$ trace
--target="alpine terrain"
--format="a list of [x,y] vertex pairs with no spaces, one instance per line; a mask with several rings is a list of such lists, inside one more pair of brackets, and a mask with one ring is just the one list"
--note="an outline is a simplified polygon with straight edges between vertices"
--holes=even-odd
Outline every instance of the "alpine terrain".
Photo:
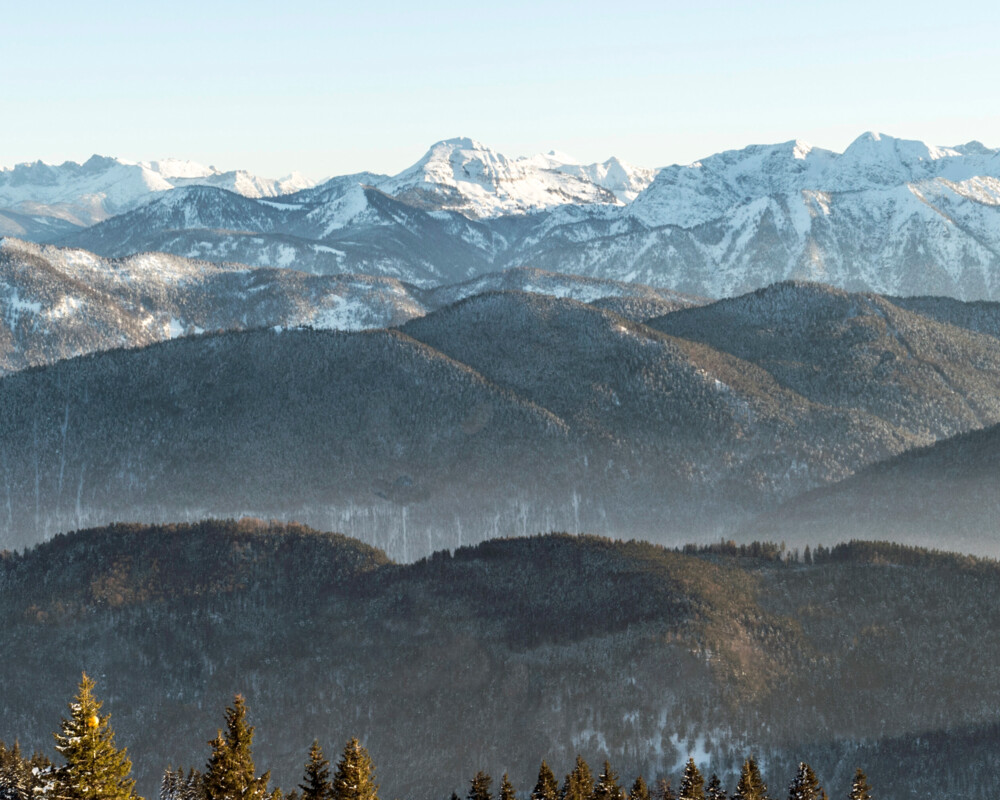
[[[810,279],[853,291],[950,296],[965,300],[1000,299],[1000,152],[976,142],[944,148],[867,132],[840,154],[795,141],[715,154],[691,164],[640,170],[614,158],[603,164],[581,165],[557,154],[512,160],[473,140],[459,138],[436,143],[415,165],[392,177],[369,173],[336,177],[316,187],[265,198],[295,184],[275,184],[273,191],[241,189],[236,183],[198,178],[163,192],[143,195],[148,201],[94,225],[50,232],[11,222],[6,230],[15,235],[77,246],[114,258],[149,249],[213,261],[237,261],[258,266],[285,266],[316,273],[367,273],[425,285],[458,281],[517,266],[641,283],[714,298],[738,294],[787,279]],[[49,188],[27,184],[7,201],[22,219],[33,202],[48,202]]]

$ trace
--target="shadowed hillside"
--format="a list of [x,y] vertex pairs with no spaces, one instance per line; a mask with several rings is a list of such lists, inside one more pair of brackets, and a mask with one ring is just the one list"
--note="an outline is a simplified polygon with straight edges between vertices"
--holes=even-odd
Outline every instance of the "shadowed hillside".
[[836,485],[803,494],[746,526],[744,535],[795,536],[811,541],[834,541],[845,536],[878,537],[921,546],[946,546],[966,552],[994,555],[1000,547],[1000,425],[957,436],[877,464]]

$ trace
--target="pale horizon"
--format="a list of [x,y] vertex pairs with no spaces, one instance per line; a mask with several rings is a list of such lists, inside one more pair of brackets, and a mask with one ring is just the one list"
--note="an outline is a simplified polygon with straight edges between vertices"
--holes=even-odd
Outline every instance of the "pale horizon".
[[[853,141],[867,133],[876,133],[902,140],[920,141],[931,146],[952,148],[976,141],[989,148],[997,149],[991,142],[974,135],[955,141],[937,141],[893,131],[866,129],[853,136],[841,137],[836,144],[820,143],[809,137],[796,136],[767,141],[748,141],[741,145],[726,147],[685,159],[669,159],[654,163],[641,163],[616,151],[603,157],[585,158],[559,147],[549,147],[529,152],[513,152],[475,135],[462,137],[472,139],[509,158],[526,158],[555,151],[560,155],[573,158],[583,164],[602,163],[613,157],[638,167],[657,169],[675,165],[687,165],[721,152],[761,145],[774,145],[798,140],[814,148],[842,154]],[[394,175],[413,165],[437,142],[461,137],[456,135],[438,138],[426,144],[408,161],[393,169],[378,169],[359,163],[355,168],[342,172],[327,174],[316,174],[297,165],[289,165],[286,169],[265,173],[252,169],[244,164],[229,164],[224,158],[202,159],[171,154],[152,156],[139,156],[107,152],[98,152],[67,157],[26,159],[13,162],[0,162],[0,170],[10,170],[19,165],[40,162],[50,166],[58,166],[67,162],[82,164],[94,156],[116,158],[127,163],[146,163],[172,160],[193,162],[206,167],[213,167],[223,172],[246,170],[262,178],[278,179],[297,173],[317,182],[340,176],[362,172],[371,172]]]
[[416,162],[432,142],[458,135],[471,136],[510,157],[559,150],[590,164],[614,156],[646,168],[690,163],[711,153],[798,138],[837,152],[869,129],[949,147],[973,139],[1000,146],[1000,109],[991,100],[990,75],[1000,74],[1000,7],[982,2],[953,2],[944,16],[936,3],[915,2],[900,10],[851,0],[815,7],[781,1],[760,5],[625,2],[609,13],[605,3],[511,2],[500,15],[487,8],[437,0],[414,7],[396,2],[350,8],[317,2],[297,3],[276,15],[260,0],[245,3],[184,1],[140,19],[105,4],[78,5],[60,0],[42,7],[23,4],[7,11],[0,106],[8,123],[0,137],[0,164],[79,161],[95,153],[135,160],[177,158],[276,178],[297,170],[313,180],[364,170],[393,174]]

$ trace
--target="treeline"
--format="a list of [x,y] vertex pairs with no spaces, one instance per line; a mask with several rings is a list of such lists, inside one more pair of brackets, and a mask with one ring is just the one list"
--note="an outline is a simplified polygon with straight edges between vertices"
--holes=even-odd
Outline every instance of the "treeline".
[[852,540],[829,547],[819,544],[812,547],[806,545],[801,552],[798,548],[788,549],[784,543],[754,540],[746,544],[724,539],[710,544],[688,544],[674,551],[693,556],[717,556],[759,560],[779,564],[825,564],[840,563],[863,564],[889,564],[918,567],[945,567],[971,569],[996,569],[999,562],[995,559],[886,541]]
[[[688,759],[678,790],[674,790],[669,779],[660,777],[651,788],[640,774],[627,791],[619,782],[619,777],[606,759],[596,779],[586,761],[578,755],[574,767],[560,787],[550,767],[543,761],[540,767],[536,784],[528,796],[532,800],[730,800],[717,774],[713,773],[707,783],[693,759]],[[772,800],[755,758],[749,756],[744,762],[732,800]],[[788,790],[788,800],[829,800],[810,765],[801,762]],[[466,800],[494,800],[490,790],[492,779],[486,772],[479,772],[471,781]],[[850,800],[871,800],[871,788],[863,771],[858,768],[848,796]],[[508,777],[504,774],[496,800],[514,800],[517,794]],[[459,800],[457,793],[453,793],[450,800]]]
[[[247,706],[242,695],[236,695],[232,706],[225,709],[225,726],[209,743],[211,750],[204,770],[167,767],[162,778],[159,800],[379,800],[373,759],[355,737],[347,743],[333,772],[317,740],[310,746],[301,784],[289,792],[270,786],[270,770],[258,775],[252,752],[254,728],[247,723]],[[100,714],[102,705],[93,694],[94,681],[84,674],[59,731],[54,734],[55,748],[65,763],[56,766],[41,752],[26,757],[16,742],[11,748],[0,741],[0,800],[143,800],[136,795],[127,749],[117,747],[109,716]],[[730,796],[715,773],[707,781],[692,758],[688,760],[676,792],[668,778],[660,777],[650,786],[640,774],[626,790],[607,759],[596,778],[587,762],[580,755],[561,785],[546,762],[541,763],[535,785],[526,798],[533,800],[773,800],[756,760],[751,756],[744,761],[736,788]],[[471,780],[465,800],[515,800],[526,795],[518,792],[505,772],[494,798],[491,775],[481,770]],[[810,765],[801,762],[788,788],[788,800],[830,800]],[[847,796],[848,800],[871,800],[871,790],[864,772],[858,768]],[[460,800],[458,793],[452,792],[450,800]]]

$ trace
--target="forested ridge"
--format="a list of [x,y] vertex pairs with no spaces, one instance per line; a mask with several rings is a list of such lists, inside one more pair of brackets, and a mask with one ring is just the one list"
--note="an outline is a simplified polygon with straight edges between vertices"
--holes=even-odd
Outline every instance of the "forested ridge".
[[551,273],[529,268],[516,268],[456,284],[421,287],[392,278],[355,274],[314,275],[283,266],[253,267],[237,263],[218,264],[159,252],[142,252],[108,260],[84,250],[38,245],[4,236],[0,240],[0,375],[58,360],[124,346],[137,347],[183,335],[262,328],[310,326],[323,329],[360,330],[396,325],[468,296],[491,290],[523,290],[598,301],[638,321],[705,300],[637,284]]
[[607,759],[626,775],[677,775],[690,754],[732,788],[748,752],[783,782],[806,760],[829,786],[846,786],[855,767],[862,764],[882,797],[926,796],[944,785],[983,797],[997,775],[1000,640],[1000,565],[990,560],[865,541],[796,551],[774,544],[692,546],[678,550],[588,536],[552,535],[494,540],[401,565],[357,541],[296,526],[247,520],[162,526],[123,525],[72,533],[0,560],[0,610],[6,622],[0,660],[5,683],[0,712],[0,740],[48,753],[51,725],[82,669],[97,679],[133,760],[140,791],[150,797],[165,765],[199,766],[216,712],[241,691],[256,712],[259,751],[279,786],[292,787],[310,742],[361,739],[378,758],[385,797],[442,797],[478,770],[511,776],[524,788],[540,760],[569,765],[578,753],[594,765]]
[[[190,337],[134,350],[112,350],[19,372],[0,380],[0,544],[22,548],[62,530],[130,519],[153,522],[235,516],[296,520],[353,535],[404,561],[511,532],[526,535],[541,530],[587,531],[677,544],[738,534],[754,518],[813,489],[829,486],[909,450],[1000,422],[1000,360],[995,337],[902,308],[879,296],[846,293],[813,284],[787,283],[727,301],[682,309],[642,324],[595,305],[518,291],[488,292],[462,300],[396,329],[349,333],[314,330],[251,330]],[[953,548],[997,556],[998,544],[986,516],[941,497],[942,517],[964,512],[963,540]],[[780,537],[797,546],[817,539],[788,526]],[[886,493],[885,506],[905,519],[907,507]],[[849,528],[822,538],[849,538]]]

